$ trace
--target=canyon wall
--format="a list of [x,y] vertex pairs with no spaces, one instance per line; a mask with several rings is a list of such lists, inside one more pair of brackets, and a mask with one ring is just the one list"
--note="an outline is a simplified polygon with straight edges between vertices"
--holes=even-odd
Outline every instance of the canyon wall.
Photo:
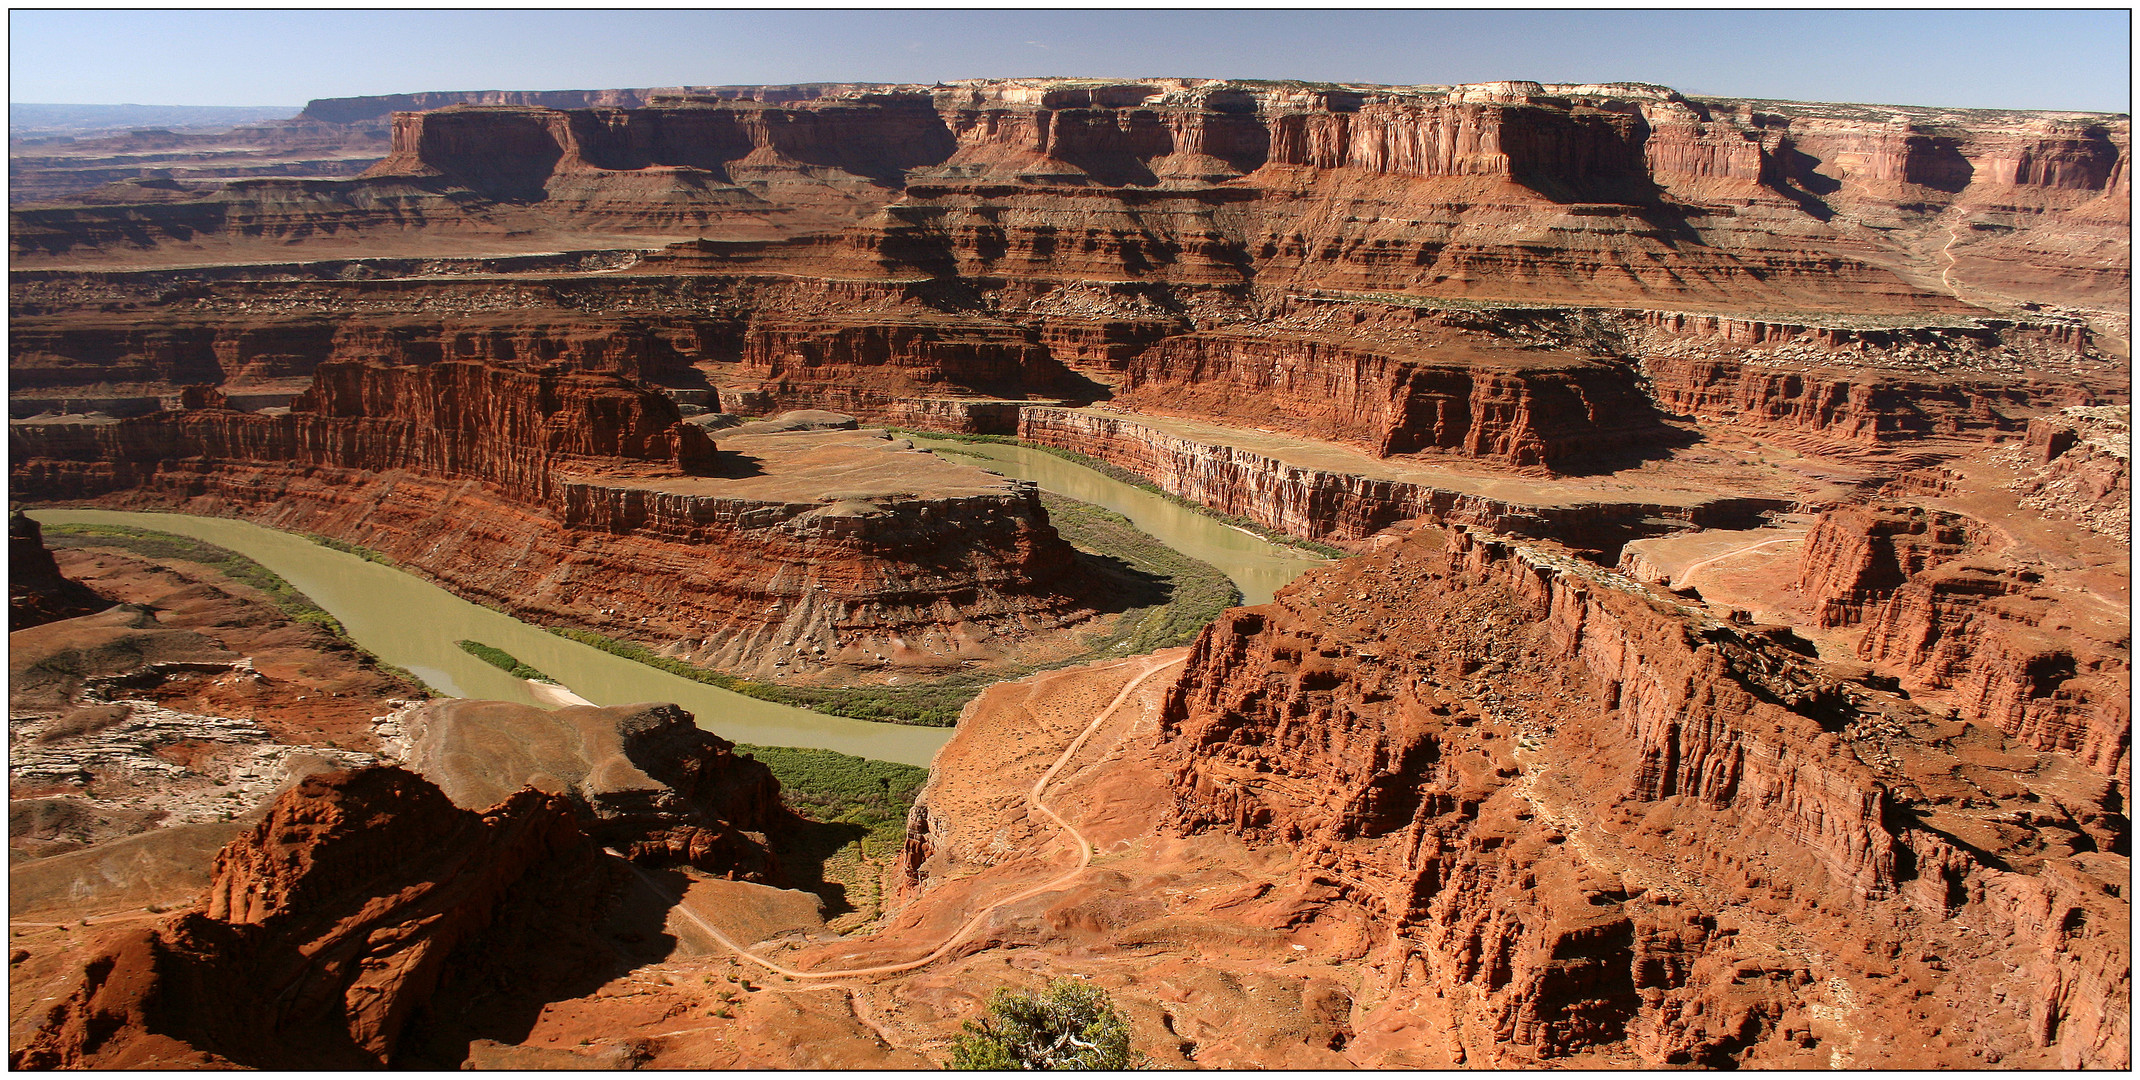
[[374,1068],[404,1063],[403,1035],[414,1026],[459,1011],[472,987],[497,979],[509,996],[569,986],[606,961],[589,929],[618,873],[578,829],[568,800],[528,790],[482,812],[456,809],[435,786],[401,769],[384,767],[309,777],[278,798],[263,820],[218,853],[206,902],[154,925],[122,932],[86,963],[84,979],[10,1061],[16,1069],[149,1067]]
[[[1571,302],[1671,298],[1780,310],[1959,311],[1957,279],[2111,309],[2130,281],[2115,217],[2131,141],[2126,118],[2083,114],[1983,113],[1706,102],[1654,86],[1499,83],[1457,87],[1323,87],[1203,80],[1157,80],[1100,85],[1050,79],[907,86],[566,94],[567,110],[538,107],[555,99],[512,94],[411,96],[395,119],[391,152],[358,181],[252,181],[130,205],[17,212],[11,237],[18,258],[195,245],[206,237],[515,230],[540,221],[553,231],[761,240],[835,236],[831,247],[764,248],[753,262],[826,262],[845,277],[958,277],[973,281],[1164,281],[1209,287],[1261,285]],[[1963,244],[1944,276],[1917,253],[1946,208],[2002,215],[2000,238]],[[1880,223],[1890,240],[1832,225],[1839,212]],[[2063,248],[2037,233],[2091,229],[2099,241]],[[320,102],[320,115],[373,111]],[[1543,242],[1510,240],[1513,221]],[[490,102],[431,108],[451,98]]]
[[2013,542],[2002,530],[1966,515],[1902,504],[1874,503],[1826,510],[1815,521],[1801,554],[1799,584],[1822,627],[1863,626],[1855,652],[1908,688],[2040,751],[2062,751],[2085,766],[2114,777],[2126,767],[2130,740],[2130,624],[2115,606],[2096,595],[2079,595],[2048,585],[2042,567],[1997,557]]
[[1825,627],[1856,625],[1864,620],[1868,606],[1877,606],[1909,579],[1988,541],[1983,524],[1961,515],[1906,505],[1888,504],[1833,509],[1820,514],[1806,537],[1797,586],[1811,598],[1818,625]]
[[2028,570],[1962,561],[1923,572],[1897,587],[1889,600],[1867,616],[1858,656],[1900,671],[1905,688],[1943,693],[1963,716],[1991,725],[2036,749],[2066,751],[2085,766],[2116,777],[2127,765],[2131,738],[2131,679],[2128,624],[2116,610],[2096,610],[2096,600],[2067,598],[2035,587],[2041,576]]
[[1343,543],[1356,542],[1394,523],[1417,517],[1471,524],[1527,535],[1553,536],[1580,547],[1613,552],[1626,540],[1684,527],[1736,527],[1786,505],[1775,500],[1722,496],[1680,505],[1589,500],[1558,506],[1544,499],[1528,503],[1405,481],[1310,468],[1234,447],[1183,437],[1125,416],[1031,406],[1020,410],[1018,436],[1032,442],[1068,449],[1137,474],[1169,494],[1294,535]]
[[1115,401],[1120,406],[1158,414],[1184,414],[1250,426],[1275,427],[1315,438],[1361,445],[1379,457],[1420,452],[1445,452],[1506,466],[1566,472],[1663,443],[1666,435],[1653,408],[1626,369],[1555,354],[1489,354],[1453,348],[1448,355],[1391,356],[1328,342],[1279,338],[1264,334],[1172,336],[1129,359]]
[[[439,580],[460,594],[545,624],[580,626],[662,647],[726,669],[772,672],[772,646],[801,638],[841,650],[890,651],[896,638],[923,652],[959,653],[976,633],[1001,632],[1014,640],[1084,617],[1069,549],[1047,524],[1034,489],[922,458],[956,489],[936,496],[913,485],[865,496],[851,477],[793,492],[776,477],[753,482],[754,465],[718,454],[701,428],[681,422],[669,399],[621,376],[510,368],[472,360],[425,365],[324,363],[294,409],[246,413],[224,407],[213,390],[194,393],[188,408],[106,423],[93,418],[10,424],[16,496],[230,516],[361,544]],[[891,469],[894,445],[855,433],[843,451],[862,467]]]
[[[1587,1052],[1642,1066],[1988,1064],[2123,1067],[2128,1055],[2129,939],[2123,934],[2129,829],[2115,784],[2058,779],[2057,759],[1930,716],[1808,659],[1787,631],[1725,625],[1556,551],[1463,531],[1422,528],[1379,539],[1375,553],[1299,580],[1270,605],[1230,612],[1204,634],[1166,704],[1163,722],[1177,772],[1176,829],[1224,832],[1297,852],[1296,876],[1371,906],[1392,934],[1366,961],[1390,995],[1379,1014],[1353,1017],[1353,1028],[1428,1031],[1451,1063],[1511,1067]],[[1991,818],[1959,808],[1970,798],[2004,808],[2039,799],[2056,812]]]
[[1928,437],[2020,432],[2026,429],[2030,411],[2049,405],[2093,404],[2097,393],[2070,382],[1975,379],[1899,379],[1861,370],[1766,368],[1732,360],[1659,357],[1646,359],[1643,365],[1658,406],[1669,413],[1772,431],[1801,433],[1831,440],[1868,445],[1903,443]]

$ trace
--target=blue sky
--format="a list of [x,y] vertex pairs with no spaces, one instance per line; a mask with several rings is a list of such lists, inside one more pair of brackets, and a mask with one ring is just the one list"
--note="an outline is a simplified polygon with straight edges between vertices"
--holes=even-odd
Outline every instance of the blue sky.
[[432,90],[555,89],[838,81],[928,82],[962,78],[1055,75],[1278,78],[1406,84],[1528,79],[1543,81],[1643,81],[1714,95],[1990,108],[2130,111],[2130,13],[2124,10],[1650,11],[949,10],[751,11],[16,10],[10,13],[10,101],[206,105],[300,105],[310,98]]

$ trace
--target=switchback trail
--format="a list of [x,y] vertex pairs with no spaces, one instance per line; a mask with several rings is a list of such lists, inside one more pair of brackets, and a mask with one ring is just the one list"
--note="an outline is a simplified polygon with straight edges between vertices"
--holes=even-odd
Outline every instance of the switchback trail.
[[779,975],[802,980],[816,980],[897,973],[917,969],[941,959],[998,909],[1068,884],[1089,866],[1093,848],[1088,838],[1040,799],[1045,789],[1088,740],[1148,680],[1162,670],[1187,662],[1185,656],[1167,662],[1147,661],[1145,668],[1131,679],[1117,695],[1069,745],[1026,794],[1029,806],[1055,823],[1077,843],[1078,864],[1055,878],[984,906],[929,953],[917,959],[901,963],[827,971],[799,971],[753,954],[688,906],[681,897],[670,894],[635,864],[631,867],[642,883],[734,954]]

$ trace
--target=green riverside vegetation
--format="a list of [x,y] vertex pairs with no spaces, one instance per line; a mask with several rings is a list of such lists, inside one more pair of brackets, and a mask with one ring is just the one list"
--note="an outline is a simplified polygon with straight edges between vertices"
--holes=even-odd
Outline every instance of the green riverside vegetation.
[[78,548],[101,547],[121,550],[162,564],[174,559],[200,564],[230,580],[264,593],[271,603],[293,620],[321,628],[381,670],[429,693],[436,693],[413,673],[382,660],[356,643],[337,619],[273,571],[238,553],[192,537],[126,526],[79,523],[42,524],[42,532],[49,546]]
[[826,901],[827,927],[841,934],[852,933],[875,924],[884,912],[884,877],[904,846],[906,818],[929,774],[925,768],[858,757],[830,750],[739,744],[735,748],[766,765],[781,785],[783,803],[804,820],[801,824],[775,831],[770,838],[784,869]]
[[456,645],[471,655],[518,678],[557,685],[557,681],[508,653],[483,643],[465,639],[456,641]]
[[650,648],[583,629],[550,627],[552,633],[688,679],[759,699],[857,719],[931,726],[953,726],[966,703],[990,685],[1052,668],[1147,652],[1187,643],[1221,611],[1242,601],[1231,580],[1213,566],[1179,553],[1134,526],[1127,518],[1098,506],[1051,494],[1042,495],[1052,523],[1066,540],[1088,552],[1093,571],[1114,581],[1133,604],[1108,633],[1090,638],[1078,654],[1046,665],[1002,667],[903,686],[831,687],[788,686],[750,680],[660,655]]
[[906,817],[929,773],[926,768],[853,756],[831,750],[739,744],[735,748],[766,765],[781,785],[783,800],[790,809],[818,822],[859,825],[867,831],[863,838],[882,851],[896,850],[903,842]]

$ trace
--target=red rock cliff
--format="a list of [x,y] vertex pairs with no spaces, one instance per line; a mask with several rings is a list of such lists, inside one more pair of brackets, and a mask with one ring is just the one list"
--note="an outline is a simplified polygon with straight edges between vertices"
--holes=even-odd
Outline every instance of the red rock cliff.
[[[197,243],[201,236],[279,237],[405,229],[718,235],[751,241],[839,234],[841,276],[1168,281],[1200,285],[1268,284],[1432,295],[1603,301],[1669,297],[1767,310],[1957,311],[1948,280],[1931,284],[1912,265],[1918,247],[1937,243],[1943,209],[2006,215],[2013,234],[1959,245],[1951,272],[1993,288],[2108,305],[2124,257],[2111,214],[2130,138],[2124,118],[2078,114],[1952,114],[1933,110],[1695,101],[1658,86],[1498,83],[1448,88],[1316,88],[1204,80],[1154,80],[1107,85],[1019,79],[924,86],[830,88],[812,94],[646,96],[642,108],[471,105],[397,114],[392,153],[354,182],[252,181],[215,194],[139,205],[18,211],[10,242],[22,257]],[[821,263],[828,250],[809,245],[758,252],[775,264]],[[1839,217],[1878,221],[1893,243],[1833,224]]]
[[[220,852],[205,904],[149,929],[128,931],[86,964],[84,980],[10,1061],[17,1068],[131,1068],[215,1064],[275,1068],[374,1068],[397,1063],[403,1033],[418,1014],[453,1011],[453,998],[433,995],[482,971],[557,984],[573,981],[572,965],[603,962],[587,930],[615,882],[613,870],[576,826],[567,800],[526,791],[483,813],[458,810],[433,786],[409,772],[383,767],[310,777],[277,799],[265,820]],[[546,942],[547,956],[502,955],[489,950],[532,934]]]
[[[1635,583],[1556,553],[1465,532],[1418,528],[1361,559],[1303,577],[1268,606],[1229,613],[1203,635],[1162,720],[1180,771],[1174,821],[1185,831],[1221,830],[1297,852],[1296,874],[1378,909],[1390,934],[1367,960],[1389,1003],[1354,1026],[1448,1033],[1433,1042],[1456,1063],[1505,1067],[1594,1050],[1646,1065],[2026,1063],[2124,1065],[2130,946],[2119,885],[2129,870],[2121,784],[2105,779],[2071,788],[2024,779],[2059,762],[1847,682],[1795,651],[1788,632],[1730,627],[1653,597]],[[2061,808],[1993,827],[1964,801],[2020,808],[2034,797]],[[2017,750],[1999,775],[1976,774],[1982,763]]]
[[1638,453],[1661,442],[1666,434],[1650,401],[1635,387],[1630,370],[1556,353],[1493,353],[1458,348],[1401,358],[1359,347],[1257,334],[1196,334],[1171,337],[1129,360],[1118,398],[1123,405],[1158,414],[1185,414],[1296,432],[1310,437],[1355,443],[1379,456],[1440,451],[1519,468],[1571,472],[1605,457]]
[[[693,475],[714,470],[713,443],[664,396],[622,377],[449,360],[423,367],[361,363],[325,363],[295,410],[279,415],[211,407],[171,411],[110,423],[18,422],[10,426],[18,497],[103,501],[239,517],[364,544],[476,597],[544,622],[586,626],[666,646],[731,670],[771,668],[775,640],[884,646],[900,635],[950,652],[966,621],[1019,635],[1079,617],[1083,603],[1062,591],[1076,563],[1048,525],[1033,488],[995,483],[938,497],[904,492],[866,503],[833,492],[732,494],[722,480]],[[873,458],[896,450],[879,442],[849,449]]]
[[1808,533],[1802,553],[1798,586],[1811,600],[1820,626],[1854,625],[1862,621],[1868,606],[1877,606],[1914,575],[1953,559],[1981,540],[1982,524],[1960,515],[1903,505],[1876,505],[1841,508],[1822,512]]

